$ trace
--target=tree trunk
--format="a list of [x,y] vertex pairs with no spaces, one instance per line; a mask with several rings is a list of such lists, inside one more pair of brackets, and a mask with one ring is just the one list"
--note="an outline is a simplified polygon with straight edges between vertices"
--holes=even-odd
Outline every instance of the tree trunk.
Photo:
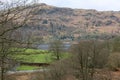
[[5,70],[4,65],[4,59],[2,59],[1,62],[1,80],[4,80],[4,68]]

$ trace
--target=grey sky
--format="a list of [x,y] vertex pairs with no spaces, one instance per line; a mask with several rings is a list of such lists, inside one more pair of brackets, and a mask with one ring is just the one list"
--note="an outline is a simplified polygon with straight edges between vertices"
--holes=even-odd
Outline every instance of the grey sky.
[[109,10],[120,11],[120,0],[40,0],[41,3],[45,3],[51,5],[60,7],[64,7],[77,8],[82,9],[80,8],[85,9],[94,9],[104,11],[105,10]]

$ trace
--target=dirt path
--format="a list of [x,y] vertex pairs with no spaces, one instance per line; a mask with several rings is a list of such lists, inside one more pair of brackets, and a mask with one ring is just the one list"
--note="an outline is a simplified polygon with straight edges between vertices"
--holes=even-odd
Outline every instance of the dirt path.
[[49,69],[41,69],[39,70],[32,70],[20,71],[8,71],[7,74],[9,75],[16,74],[29,73],[42,72],[43,72]]
[[[36,79],[40,80],[44,80],[44,71],[42,68],[41,70],[37,70],[25,71],[20,71],[12,72],[8,72],[8,75],[13,78],[15,78],[15,80],[38,80]],[[98,75],[96,79],[96,80],[100,80],[101,78],[101,80],[105,79],[109,80],[107,79],[110,78],[110,80],[120,80],[120,71],[110,71],[106,72],[102,70],[98,71],[101,72],[96,75]],[[76,80],[74,76],[71,77],[71,75],[66,75],[66,80]]]
[[44,70],[42,69],[38,70],[34,70],[24,71],[11,71],[7,72],[7,77],[10,77],[11,79],[18,80],[36,80],[36,78],[39,78],[40,80],[44,80]]

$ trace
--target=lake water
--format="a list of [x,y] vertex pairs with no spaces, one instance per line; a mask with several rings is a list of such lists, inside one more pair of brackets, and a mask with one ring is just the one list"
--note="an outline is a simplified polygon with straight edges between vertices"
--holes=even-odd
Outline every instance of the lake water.
[[[50,45],[48,44],[40,44],[40,46],[39,44],[37,48],[40,49],[44,50],[48,50]],[[70,48],[71,44],[64,44],[64,49],[66,49]]]

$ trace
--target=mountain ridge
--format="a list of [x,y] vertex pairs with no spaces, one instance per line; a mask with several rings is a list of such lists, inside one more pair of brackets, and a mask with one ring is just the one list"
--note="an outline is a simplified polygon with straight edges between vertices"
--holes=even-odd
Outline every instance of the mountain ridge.
[[53,6],[52,6],[45,4],[41,3],[43,4],[36,4],[36,6],[34,6],[35,12],[32,13],[33,17],[26,26],[29,26],[29,28],[34,34],[34,36],[42,37],[45,41],[47,39],[49,40],[55,38],[55,39],[70,40],[80,40],[83,36],[85,37],[92,36],[93,38],[97,36],[97,37],[103,35],[119,35],[120,33],[120,11],[101,11],[85,9],[77,9],[65,8],[61,8]]

